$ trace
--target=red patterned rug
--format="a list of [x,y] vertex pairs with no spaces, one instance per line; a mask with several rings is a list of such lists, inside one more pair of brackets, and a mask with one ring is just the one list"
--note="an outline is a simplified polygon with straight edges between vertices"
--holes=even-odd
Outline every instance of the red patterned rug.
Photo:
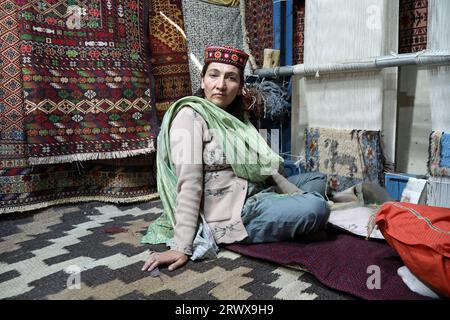
[[11,212],[20,212],[47,207],[52,205],[96,200],[117,203],[122,203],[154,199],[158,197],[156,185],[156,177],[155,152],[150,155],[143,155],[125,159],[105,160],[95,160],[82,162],[31,166],[25,158],[21,161],[5,160],[10,166],[0,170],[0,214]]
[[0,213],[4,210],[5,204],[8,200],[15,197],[11,193],[18,193],[17,188],[20,188],[21,178],[21,172],[27,169],[31,172],[31,168],[28,165],[26,143],[24,132],[24,119],[25,115],[23,111],[22,76],[21,70],[20,37],[18,30],[18,11],[14,0],[5,0],[0,5],[0,120]]
[[427,29],[428,7],[428,0],[400,0],[400,8],[399,53],[410,53],[425,50],[427,46]]
[[30,163],[35,164],[59,163],[86,160],[120,158],[154,152],[154,141],[158,128],[156,116],[151,104],[148,56],[148,45],[146,35],[148,28],[148,8],[144,8],[144,0],[123,0],[119,1],[101,0],[68,1],[64,0],[16,0],[19,13],[19,32],[21,39],[20,45],[26,118],[25,130]]
[[249,47],[257,65],[256,67],[260,69],[263,65],[264,57],[264,48],[273,48],[273,0],[249,0],[245,2],[245,22],[249,43]]
[[305,19],[305,0],[295,0],[294,3],[294,27],[293,42],[294,40],[293,47],[293,60],[294,64],[303,64],[304,46],[304,41]]
[[[4,0],[0,5],[0,106],[0,137],[1,149],[0,156],[6,152],[12,157],[21,159],[25,154],[22,146],[24,142],[23,135],[23,102],[20,57],[19,45],[20,43],[20,37],[18,32],[17,9],[13,0]],[[6,163],[2,163],[1,168],[6,167]]]
[[151,1],[150,20],[150,39],[152,71],[155,82],[155,92],[156,108],[159,119],[162,119],[165,112],[172,103],[185,96],[192,94],[187,51],[187,42],[183,35],[184,24],[181,0],[161,0],[159,1]]
[[[0,3],[0,152],[0,213],[25,211],[49,206],[54,204],[95,200],[107,201],[118,203],[152,199],[156,197],[156,176],[154,162],[155,153],[125,159],[97,160],[83,162],[42,165],[32,165],[28,158],[28,151],[24,125],[25,113],[23,109],[23,102],[20,45],[16,3],[12,0],[5,0]],[[39,9],[49,6],[45,12],[50,15],[55,9],[56,2],[43,1]],[[93,109],[79,115],[93,118],[97,116],[90,113]],[[68,110],[65,116],[79,112],[75,110]],[[100,130],[100,125],[95,121],[90,124]],[[43,115],[44,119],[57,119],[51,115]],[[22,6],[31,8],[32,1]],[[141,137],[145,137],[148,133],[140,132]],[[64,125],[59,122],[54,122],[55,126]],[[154,123],[154,115],[149,123]],[[87,124],[81,121],[80,126]],[[49,133],[55,130],[49,128]],[[143,116],[148,117],[147,111]],[[125,118],[127,113],[122,113]]]

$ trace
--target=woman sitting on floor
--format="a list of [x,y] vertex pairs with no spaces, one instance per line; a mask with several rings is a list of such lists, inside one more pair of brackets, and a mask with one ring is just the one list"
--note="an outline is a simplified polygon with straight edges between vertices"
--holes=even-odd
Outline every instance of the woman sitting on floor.
[[164,213],[149,226],[147,233],[142,240],[143,243],[166,243],[171,249],[160,253],[152,253],[141,270],[151,271],[160,265],[169,265],[169,270],[174,270],[186,263],[188,259],[211,258],[216,256],[218,250],[217,243],[257,243],[287,240],[317,232],[324,228],[330,212],[325,196],[326,176],[320,173],[305,173],[286,179],[278,172],[283,161],[267,144],[257,131],[244,116],[242,100],[244,80],[244,69],[248,56],[245,52],[231,47],[207,47],[205,51],[205,63],[202,72],[200,97],[185,97],[174,103],[165,114],[158,139],[157,160],[158,189],[164,208]]

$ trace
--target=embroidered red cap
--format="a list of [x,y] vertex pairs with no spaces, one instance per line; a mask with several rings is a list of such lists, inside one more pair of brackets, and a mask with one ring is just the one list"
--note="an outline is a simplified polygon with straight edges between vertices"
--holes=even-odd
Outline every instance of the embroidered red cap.
[[236,48],[229,46],[209,46],[205,48],[204,56],[204,60],[205,64],[207,63],[216,62],[228,64],[233,65],[243,70],[249,57],[245,52]]

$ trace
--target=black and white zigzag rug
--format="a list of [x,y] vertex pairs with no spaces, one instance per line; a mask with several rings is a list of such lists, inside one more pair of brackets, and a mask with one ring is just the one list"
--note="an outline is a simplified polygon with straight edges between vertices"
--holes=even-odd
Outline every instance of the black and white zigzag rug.
[[140,270],[150,251],[161,251],[165,249],[164,245],[151,246],[139,243],[149,224],[162,212],[160,200],[144,203],[116,205],[97,202],[58,206],[26,213],[15,213],[0,216],[0,299],[102,299],[113,300],[117,299],[134,300],[142,299],[157,300],[256,300],[346,300],[352,297],[325,287],[311,275],[301,271],[250,258],[222,249],[218,259],[198,262],[189,261],[183,268],[170,272],[164,267],[158,278]]

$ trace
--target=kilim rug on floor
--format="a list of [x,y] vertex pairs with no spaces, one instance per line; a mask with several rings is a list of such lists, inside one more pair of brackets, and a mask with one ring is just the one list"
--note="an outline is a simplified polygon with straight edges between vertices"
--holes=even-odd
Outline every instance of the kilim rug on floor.
[[59,206],[24,214],[6,215],[0,216],[0,299],[151,299],[156,300],[191,299],[282,300],[346,300],[354,297],[327,288],[309,274],[275,264],[250,258],[222,249],[218,259],[199,262],[190,261],[183,268],[170,272],[165,268],[160,269],[160,277],[151,277],[148,272],[142,272],[141,268],[150,250],[161,251],[165,249],[164,245],[152,246],[139,244],[150,222],[157,218],[162,211],[161,201],[150,201],[137,204],[110,205],[98,202]]
[[[307,270],[328,287],[348,293],[364,299],[377,300],[424,300],[428,299],[411,291],[397,274],[397,270],[404,265],[398,254],[383,240],[369,240],[329,228],[325,240],[310,242],[281,242],[277,243],[245,245],[236,244],[225,246],[230,250],[244,255],[269,261],[283,265],[299,266]],[[379,271],[379,284],[377,288],[374,276]]]
[[162,119],[165,112],[171,104],[180,98],[192,94],[189,70],[189,64],[187,52],[187,41],[183,36],[184,24],[182,6],[182,0],[160,0],[156,1],[150,1],[151,8],[150,13],[150,36],[151,58],[152,72],[155,83],[155,103],[157,112],[159,119]]
[[125,0],[121,1],[101,0],[70,1],[62,0],[17,0],[23,82],[25,119],[24,126],[30,163],[35,164],[61,163],[74,161],[121,158],[155,151],[154,141],[158,128],[156,114],[151,105],[150,83],[148,59],[148,6],[148,0]]
[[305,131],[305,154],[306,166],[308,171],[319,171],[328,175],[328,186],[330,191],[342,191],[362,181],[377,183],[383,186],[384,172],[384,158],[381,146],[380,131],[353,130],[318,128],[307,128]]
[[400,15],[399,34],[399,53],[407,53],[418,52],[427,49],[427,33],[428,11],[428,0],[400,0],[399,15]]

